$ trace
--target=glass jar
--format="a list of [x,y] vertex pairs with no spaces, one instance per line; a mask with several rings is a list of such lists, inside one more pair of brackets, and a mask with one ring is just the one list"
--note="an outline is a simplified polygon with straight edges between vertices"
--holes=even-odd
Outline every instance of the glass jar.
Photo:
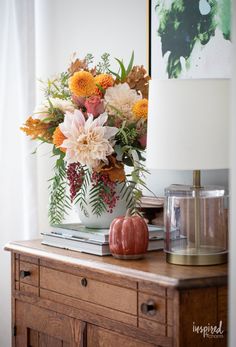
[[182,185],[172,185],[165,189],[166,200],[165,211],[165,251],[167,254],[167,261],[175,264],[188,265],[207,265],[223,263],[227,261],[227,206],[227,197],[223,187],[213,186],[200,187],[196,188],[192,186]]

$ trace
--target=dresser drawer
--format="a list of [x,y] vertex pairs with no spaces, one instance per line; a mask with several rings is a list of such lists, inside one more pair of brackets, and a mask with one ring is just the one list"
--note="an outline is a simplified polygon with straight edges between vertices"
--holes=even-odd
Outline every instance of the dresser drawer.
[[137,315],[137,292],[134,290],[122,287],[108,283],[102,282],[89,278],[82,277],[75,275],[41,266],[40,269],[40,288],[46,289],[51,291],[96,304],[134,315]]
[[139,309],[138,316],[139,314],[139,319],[147,319],[153,321],[154,321],[165,324],[166,322],[166,299],[152,294],[140,293],[139,291],[138,298],[139,305]]
[[25,284],[38,287],[39,285],[39,269],[38,265],[30,263],[24,261],[20,261],[19,270],[19,276],[20,284],[24,283]]
[[159,323],[153,320],[139,318],[139,328],[146,331],[149,334],[159,336],[167,336],[167,326],[164,324]]

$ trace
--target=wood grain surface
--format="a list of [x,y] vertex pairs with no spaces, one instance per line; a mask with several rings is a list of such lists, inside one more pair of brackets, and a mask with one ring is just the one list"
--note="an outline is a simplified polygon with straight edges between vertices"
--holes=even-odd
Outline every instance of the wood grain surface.
[[91,268],[98,273],[110,272],[114,275],[144,280],[156,283],[161,286],[170,286],[180,288],[214,286],[227,285],[227,264],[212,266],[180,266],[167,263],[163,251],[148,252],[142,260],[119,260],[109,256],[102,257],[78,252],[70,251],[44,245],[41,244],[41,239],[37,240],[10,242],[5,246],[5,250],[21,253],[25,255],[50,259],[70,266]]

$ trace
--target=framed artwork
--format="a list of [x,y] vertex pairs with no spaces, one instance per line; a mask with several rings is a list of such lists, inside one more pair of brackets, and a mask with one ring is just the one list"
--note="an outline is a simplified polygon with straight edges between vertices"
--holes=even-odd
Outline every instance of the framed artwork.
[[231,74],[231,49],[232,45],[230,40],[231,36],[231,0],[147,0],[147,7],[149,39],[148,52],[149,72],[152,78],[159,78],[163,79],[174,78],[230,78]]

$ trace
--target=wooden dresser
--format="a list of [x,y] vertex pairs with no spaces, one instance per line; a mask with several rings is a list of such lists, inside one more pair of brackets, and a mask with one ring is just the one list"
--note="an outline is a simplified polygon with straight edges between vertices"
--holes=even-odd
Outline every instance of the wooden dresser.
[[[122,347],[180,346],[185,347],[210,346],[227,346],[227,265],[200,267],[185,267],[168,264],[162,251],[156,252],[149,252],[143,260],[129,261],[118,260],[110,256],[106,257],[101,257],[69,251],[41,245],[40,240],[12,242],[6,245],[5,249],[12,252],[12,320],[13,346],[22,347],[46,346],[51,347],[57,346]],[[217,326],[218,331],[213,331],[211,335],[203,337],[200,326]]]

